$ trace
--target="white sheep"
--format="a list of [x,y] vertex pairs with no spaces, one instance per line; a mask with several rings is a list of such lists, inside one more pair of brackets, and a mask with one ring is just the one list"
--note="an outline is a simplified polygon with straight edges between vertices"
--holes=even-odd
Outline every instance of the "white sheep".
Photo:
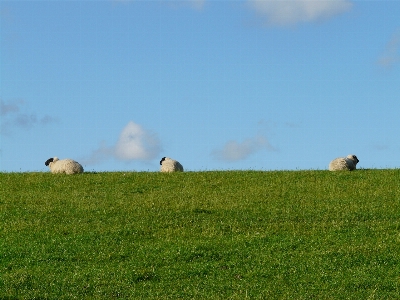
[[356,155],[349,155],[346,157],[337,158],[331,161],[329,165],[329,170],[331,171],[346,170],[351,171],[356,169],[356,166],[359,161]]
[[177,161],[167,157],[163,157],[160,161],[160,166],[161,164],[160,171],[163,172],[174,172],[179,171],[183,172],[184,170],[182,165]]
[[70,174],[83,173],[84,170],[82,166],[77,162],[71,159],[66,159],[60,160],[56,157],[52,158],[49,158],[45,163],[45,165],[49,167],[51,171],[51,173],[61,173]]

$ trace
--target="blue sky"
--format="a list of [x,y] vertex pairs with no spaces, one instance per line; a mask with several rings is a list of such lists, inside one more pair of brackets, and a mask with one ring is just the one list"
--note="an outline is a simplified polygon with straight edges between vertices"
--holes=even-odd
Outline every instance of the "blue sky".
[[330,159],[356,153],[360,161],[358,168],[400,168],[400,140],[398,136],[400,125],[400,1],[305,0],[235,1],[111,1],[0,1],[1,66],[0,81],[1,118],[0,143],[0,172],[49,171],[44,162],[50,157],[71,158],[80,162],[87,171],[159,171],[159,159],[166,156],[176,159],[189,171],[252,169],[257,170],[282,170],[327,169]]

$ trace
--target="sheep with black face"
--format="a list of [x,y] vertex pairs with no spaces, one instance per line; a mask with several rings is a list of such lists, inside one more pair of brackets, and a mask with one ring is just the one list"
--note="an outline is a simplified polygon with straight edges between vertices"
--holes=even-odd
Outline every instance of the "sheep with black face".
[[71,159],[67,159],[59,160],[57,156],[53,158],[49,158],[45,163],[45,165],[49,167],[52,174],[53,173],[59,173],[72,174],[83,173],[84,170],[82,166],[77,162]]
[[329,170],[332,171],[346,170],[351,171],[356,169],[356,166],[359,161],[359,160],[356,155],[353,155],[351,154],[346,157],[343,157],[337,158],[331,161],[329,165]]
[[160,171],[163,172],[174,172],[178,171],[183,172],[184,170],[182,165],[177,161],[173,159],[167,157],[163,157],[160,161],[160,166],[161,164]]

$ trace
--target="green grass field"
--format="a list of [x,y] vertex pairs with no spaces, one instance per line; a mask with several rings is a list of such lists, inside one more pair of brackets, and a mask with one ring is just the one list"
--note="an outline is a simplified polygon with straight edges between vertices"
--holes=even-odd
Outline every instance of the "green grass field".
[[400,170],[359,170],[352,172],[306,171],[278,171],[274,172],[248,171],[192,172],[168,174],[153,172],[86,173],[72,176],[46,173],[0,173],[0,299],[291,299],[399,299],[400,291]]

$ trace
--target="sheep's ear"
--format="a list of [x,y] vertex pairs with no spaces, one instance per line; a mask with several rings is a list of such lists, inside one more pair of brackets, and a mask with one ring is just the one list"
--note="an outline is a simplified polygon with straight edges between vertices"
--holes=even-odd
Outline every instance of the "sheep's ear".
[[160,165],[162,165],[162,163],[165,159],[167,157],[163,157],[160,161]]
[[53,158],[49,158],[45,163],[46,167],[47,166],[51,163],[49,162],[53,162]]

